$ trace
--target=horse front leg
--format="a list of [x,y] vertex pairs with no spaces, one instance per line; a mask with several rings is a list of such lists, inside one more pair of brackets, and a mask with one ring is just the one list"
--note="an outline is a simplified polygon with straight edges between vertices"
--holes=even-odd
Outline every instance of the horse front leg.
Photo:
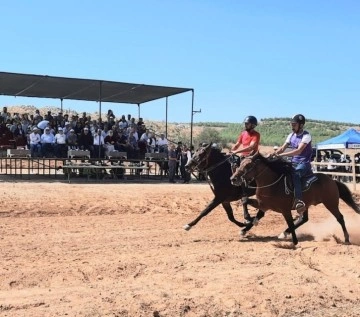
[[245,236],[248,231],[254,226],[257,226],[261,218],[263,218],[265,216],[265,212],[264,211],[259,209],[255,217],[253,217],[251,222],[247,224],[246,224],[245,228],[241,230],[240,234],[243,236]]
[[184,229],[188,231],[194,226],[204,217],[207,215],[216,207],[221,203],[221,202],[222,201],[215,197],[207,206],[199,215],[199,216],[189,223],[183,226],[183,230]]
[[[308,221],[308,209],[306,209],[302,215],[295,221],[294,226],[294,230],[295,230],[304,224]],[[289,227],[277,237],[280,239],[286,239],[287,237],[291,232],[290,228]]]

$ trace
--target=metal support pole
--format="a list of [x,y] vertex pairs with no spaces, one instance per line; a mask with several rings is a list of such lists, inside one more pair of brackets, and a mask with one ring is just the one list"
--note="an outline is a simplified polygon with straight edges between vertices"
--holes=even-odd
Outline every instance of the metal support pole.
[[194,92],[192,89],[192,103],[191,120],[191,125],[190,129],[191,127],[190,136],[190,149],[193,145],[193,117],[195,113],[201,113],[201,109],[197,110],[195,110],[193,109],[194,103]]
[[191,114],[191,118],[190,135],[190,148],[192,144],[193,134],[193,120],[194,108],[193,110],[194,106],[194,90],[192,90],[192,97]]
[[165,130],[165,135],[166,139],[168,136],[168,132],[167,134],[168,128],[168,97],[166,97],[166,115]]
[[[102,81],[100,81],[99,84],[99,124],[103,123],[102,122],[102,114],[101,116],[102,108]],[[98,136],[99,138],[99,145],[98,158],[100,161],[101,151],[101,147],[100,136]]]

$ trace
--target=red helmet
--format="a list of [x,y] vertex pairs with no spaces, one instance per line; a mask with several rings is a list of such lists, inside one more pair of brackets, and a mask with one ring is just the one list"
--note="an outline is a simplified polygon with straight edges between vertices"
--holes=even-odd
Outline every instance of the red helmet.
[[292,117],[291,123],[296,123],[303,124],[304,126],[305,122],[305,117],[301,114],[296,114],[296,115]]

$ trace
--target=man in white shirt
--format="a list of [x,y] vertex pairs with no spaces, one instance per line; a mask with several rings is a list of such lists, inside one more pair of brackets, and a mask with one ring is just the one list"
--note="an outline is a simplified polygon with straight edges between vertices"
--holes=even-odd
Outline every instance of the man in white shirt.
[[46,127],[43,134],[41,136],[41,148],[43,157],[49,157],[53,155],[54,151],[55,138],[53,134],[50,132],[50,128],[48,127]]
[[29,139],[31,153],[31,157],[38,157],[40,156],[41,148],[41,138],[39,133],[39,129],[36,127],[34,127],[32,131],[34,131],[30,134]]
[[160,137],[157,141],[157,144],[159,153],[168,153],[168,141],[166,137],[165,139],[165,134],[161,132]]
[[105,142],[104,141],[104,137],[100,128],[98,128],[95,134],[93,139],[94,151],[94,156],[97,157],[103,158],[104,156],[104,146]]
[[63,128],[59,127],[58,129],[58,133],[55,136],[55,152],[56,156],[60,158],[64,158],[67,157],[67,153],[66,136],[63,132]]

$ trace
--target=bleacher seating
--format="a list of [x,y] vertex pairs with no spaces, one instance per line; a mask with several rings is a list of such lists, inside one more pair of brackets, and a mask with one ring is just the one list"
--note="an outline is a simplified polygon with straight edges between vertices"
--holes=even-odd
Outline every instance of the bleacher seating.
[[106,157],[109,159],[113,159],[118,158],[123,159],[127,159],[127,152],[112,151],[108,151],[107,153],[106,151]]

